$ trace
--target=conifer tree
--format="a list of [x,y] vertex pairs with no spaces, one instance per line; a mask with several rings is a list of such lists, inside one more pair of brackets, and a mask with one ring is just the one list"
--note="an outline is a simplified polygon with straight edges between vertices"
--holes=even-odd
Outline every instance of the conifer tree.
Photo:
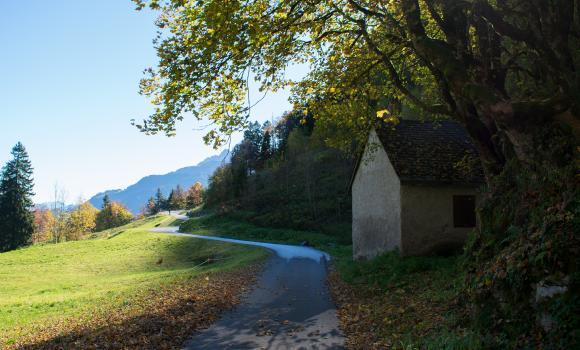
[[167,201],[162,191],[158,188],[156,193],[155,198],[156,211],[158,212],[166,209],[166,203]]
[[270,159],[271,155],[271,136],[269,128],[266,128],[263,135],[261,147],[260,149],[259,160],[260,167],[263,168],[268,160]]
[[103,200],[102,209],[103,209],[107,208],[110,204],[111,203],[108,194],[105,194],[103,198]]
[[34,229],[34,221],[32,196],[34,195],[33,190],[33,169],[25,148],[19,141],[13,148],[11,153],[13,158],[2,168],[2,173],[0,179],[0,252],[11,250],[20,247],[30,242]]
[[170,215],[171,213],[171,211],[178,208],[175,208],[176,199],[175,198],[175,191],[173,188],[170,193],[166,202],[166,208],[169,212]]

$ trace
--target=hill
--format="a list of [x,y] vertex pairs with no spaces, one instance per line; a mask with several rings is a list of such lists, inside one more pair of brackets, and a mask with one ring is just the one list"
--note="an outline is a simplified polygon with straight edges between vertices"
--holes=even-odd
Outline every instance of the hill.
[[207,187],[209,177],[215,170],[220,165],[225,161],[229,151],[224,150],[221,154],[207,158],[196,165],[179,169],[173,172],[162,175],[152,175],[144,177],[136,183],[124,189],[118,189],[105,191],[97,194],[89,200],[95,207],[100,208],[102,204],[103,197],[107,194],[111,200],[120,202],[126,206],[133,214],[137,214],[145,204],[149,197],[153,196],[159,187],[164,194],[168,195],[171,189],[179,185],[186,189],[198,181]]
[[[175,224],[175,219],[167,216],[154,216],[114,229],[100,233],[88,239],[55,244],[36,245],[0,254],[0,349],[68,349],[107,348],[114,342],[117,348],[130,349],[177,348],[183,344],[184,339],[216,318],[218,313],[232,306],[241,291],[251,283],[254,270],[250,266],[266,256],[268,252],[256,248],[148,232],[150,228]],[[221,258],[210,264],[200,264],[215,255]]]

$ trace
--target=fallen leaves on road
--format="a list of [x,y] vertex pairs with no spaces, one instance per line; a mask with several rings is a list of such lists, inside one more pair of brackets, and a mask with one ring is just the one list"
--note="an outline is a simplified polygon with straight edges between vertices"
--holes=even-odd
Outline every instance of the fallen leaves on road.
[[92,314],[85,314],[81,317],[58,319],[47,324],[37,325],[32,328],[14,330],[14,334],[22,334],[8,346],[8,339],[0,337],[0,348],[28,350],[37,349],[88,349],[178,349],[198,330],[207,327],[217,320],[221,313],[239,303],[241,295],[251,287],[261,266],[259,264],[229,272],[222,272],[209,276],[194,278],[147,293],[126,305],[115,310],[95,309]]

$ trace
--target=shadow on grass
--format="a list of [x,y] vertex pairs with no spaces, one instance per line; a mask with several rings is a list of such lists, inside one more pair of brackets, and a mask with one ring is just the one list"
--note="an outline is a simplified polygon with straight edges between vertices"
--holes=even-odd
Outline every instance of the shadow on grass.
[[257,270],[256,266],[211,277],[209,281],[200,278],[169,288],[165,288],[144,299],[136,308],[127,311],[119,308],[111,312],[97,313],[82,320],[71,321],[70,330],[60,328],[67,322],[48,326],[43,333],[38,334],[36,339],[26,339],[24,344],[17,344],[14,348],[23,350],[48,349],[157,349],[180,348],[196,331],[206,327],[217,320],[221,313],[235,305],[241,293],[248,289],[254,279]]

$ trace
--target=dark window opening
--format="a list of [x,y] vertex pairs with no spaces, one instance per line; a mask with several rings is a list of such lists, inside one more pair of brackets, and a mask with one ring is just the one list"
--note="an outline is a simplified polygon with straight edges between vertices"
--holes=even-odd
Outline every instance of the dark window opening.
[[458,195],[453,197],[453,213],[454,227],[475,227],[476,225],[475,200],[475,196],[471,195]]

